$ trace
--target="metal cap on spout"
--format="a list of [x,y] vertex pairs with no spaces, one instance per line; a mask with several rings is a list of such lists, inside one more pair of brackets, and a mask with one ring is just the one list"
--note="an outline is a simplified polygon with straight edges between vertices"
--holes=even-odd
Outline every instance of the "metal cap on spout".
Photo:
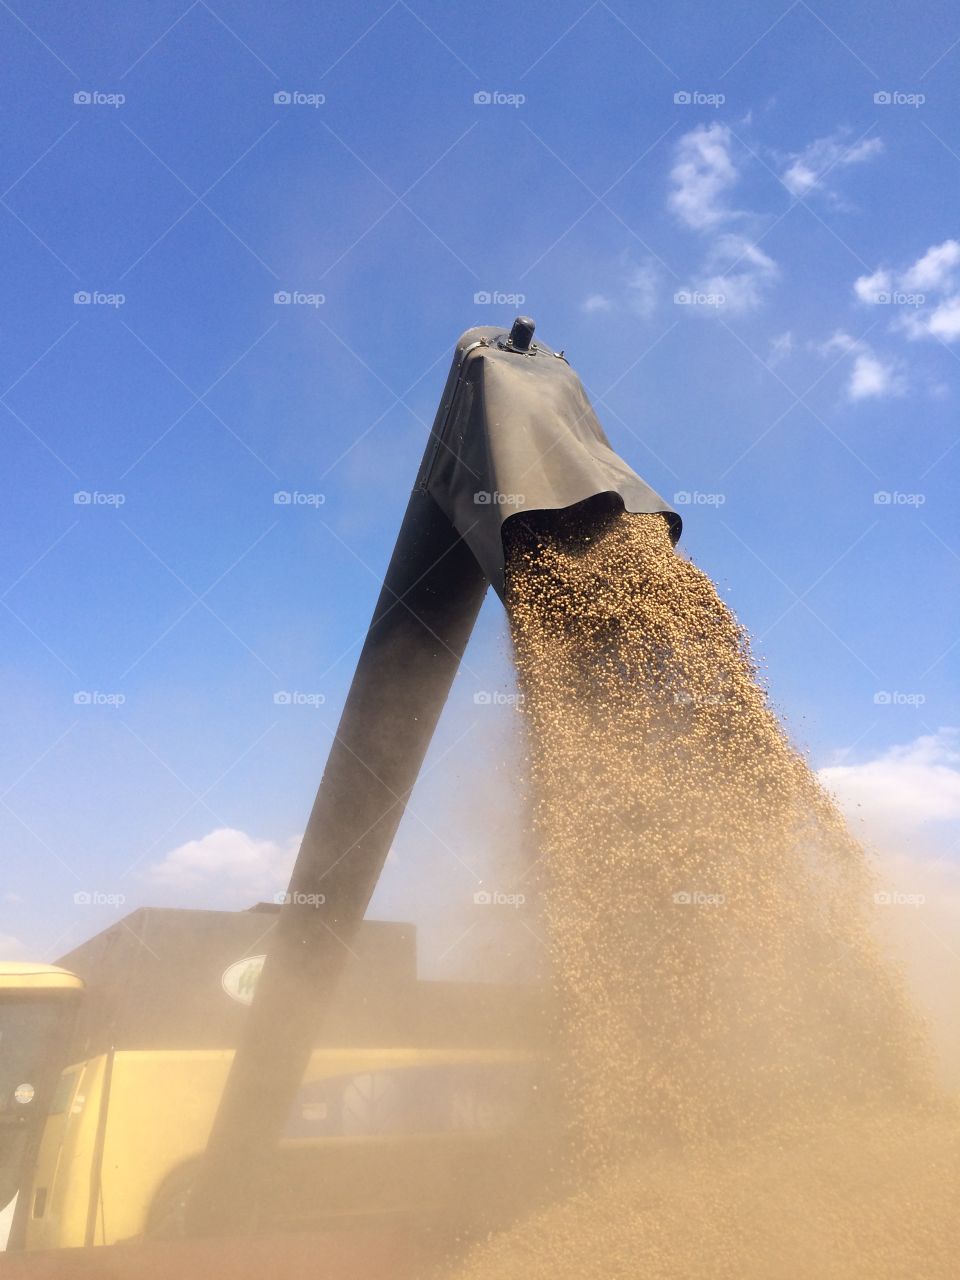
[[507,339],[507,345],[519,352],[525,352],[529,351],[536,325],[533,319],[525,316],[518,316],[514,322]]

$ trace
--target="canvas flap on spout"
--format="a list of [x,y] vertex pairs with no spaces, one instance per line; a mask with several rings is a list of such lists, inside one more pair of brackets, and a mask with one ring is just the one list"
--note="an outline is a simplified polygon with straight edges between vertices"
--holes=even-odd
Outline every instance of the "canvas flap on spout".
[[435,428],[435,450],[424,485],[470,547],[496,592],[503,596],[504,561],[502,527],[506,520],[536,511],[565,509],[600,494],[616,495],[631,514],[661,513],[668,519],[675,542],[682,524],[676,512],[612,450],[580,381],[565,359],[537,342],[524,354],[497,345],[505,331],[484,329],[467,332],[457,346],[457,379],[446,402],[446,412]]

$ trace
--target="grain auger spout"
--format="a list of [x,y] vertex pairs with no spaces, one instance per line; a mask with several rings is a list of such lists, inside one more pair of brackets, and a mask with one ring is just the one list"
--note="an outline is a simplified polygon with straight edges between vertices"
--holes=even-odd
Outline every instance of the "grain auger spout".
[[510,329],[475,327],[461,336],[296,861],[288,892],[227,1083],[189,1210],[192,1232],[211,1235],[251,1228],[259,1190],[270,1175],[270,1157],[301,1081],[355,930],[366,912],[489,584],[504,596],[503,526],[521,513],[564,510],[603,494],[633,513],[662,513],[678,537],[680,518],[611,448],[580,382],[562,354],[534,340],[534,321],[520,316]]

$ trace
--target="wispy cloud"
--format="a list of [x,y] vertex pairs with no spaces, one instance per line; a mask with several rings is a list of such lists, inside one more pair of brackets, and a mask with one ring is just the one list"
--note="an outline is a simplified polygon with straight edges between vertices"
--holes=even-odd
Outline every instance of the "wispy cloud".
[[626,283],[627,291],[627,305],[630,310],[645,319],[649,318],[656,309],[659,293],[660,273],[654,262],[648,261],[633,268],[628,274]]
[[716,122],[697,127],[682,136],[677,145],[670,175],[671,189],[668,198],[668,206],[686,226],[698,230],[712,229],[739,216],[736,210],[731,209],[727,201],[728,194],[738,181],[738,171],[731,154],[731,130],[725,125]]
[[638,264],[633,258],[625,258],[621,261],[619,278],[613,283],[605,286],[604,290],[591,293],[581,303],[581,311],[588,315],[601,315],[616,311],[627,311],[646,320],[650,318],[657,309],[661,288],[662,270],[651,257]]
[[770,341],[769,351],[767,362],[770,367],[775,367],[790,357],[794,349],[794,339],[791,330],[775,336]]
[[778,265],[755,244],[737,234],[727,233],[718,237],[710,247],[701,272],[694,283],[694,289],[707,295],[722,296],[725,309],[733,313],[740,313],[754,310],[760,306],[769,287],[779,275]]
[[884,144],[879,137],[862,138],[852,143],[847,142],[849,130],[841,129],[828,136],[815,140],[800,151],[788,155],[786,166],[781,173],[781,180],[792,194],[802,198],[817,191],[836,200],[836,195],[827,181],[830,175],[843,168],[871,161],[883,152]]
[[[729,195],[741,176],[733,151],[734,139],[730,129],[719,122],[696,127],[678,140],[670,173],[668,206],[682,224],[709,237],[703,264],[680,293],[712,300],[714,310],[721,308],[733,313],[751,312],[761,305],[771,284],[779,275],[778,265],[744,232],[751,224],[759,225],[758,215],[732,206]],[[701,314],[711,314],[711,308],[700,308]]]
[[23,958],[25,954],[25,947],[19,938],[8,934],[0,934],[0,960],[18,960]]
[[826,356],[834,356],[838,353],[847,353],[853,356],[846,388],[846,397],[854,402],[870,399],[879,399],[901,395],[907,390],[907,384],[901,361],[893,357],[881,357],[864,339],[857,339],[843,331],[838,331],[829,340],[818,347],[820,354]]

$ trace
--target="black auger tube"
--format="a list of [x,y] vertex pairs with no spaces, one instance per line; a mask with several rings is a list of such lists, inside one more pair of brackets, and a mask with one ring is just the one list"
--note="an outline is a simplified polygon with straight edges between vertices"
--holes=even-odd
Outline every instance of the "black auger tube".
[[533,340],[534,321],[519,316],[510,331],[486,326],[469,329],[459,339],[436,419],[361,655],[266,960],[189,1205],[187,1223],[192,1234],[237,1233],[256,1228],[256,1211],[271,1183],[277,1144],[341,974],[356,929],[364,916],[476,619],[488,581],[502,597],[505,587],[503,524],[520,513],[560,512],[603,494],[629,512],[662,514],[676,539],[680,531],[680,517],[613,451],[579,380],[561,353]]
[[274,1152],[358,926],[374,890],[481,606],[487,582],[473,554],[432,498],[418,486],[411,497],[302,842],[290,884],[188,1208],[190,1234],[242,1233],[255,1227],[256,1207],[269,1183]]

